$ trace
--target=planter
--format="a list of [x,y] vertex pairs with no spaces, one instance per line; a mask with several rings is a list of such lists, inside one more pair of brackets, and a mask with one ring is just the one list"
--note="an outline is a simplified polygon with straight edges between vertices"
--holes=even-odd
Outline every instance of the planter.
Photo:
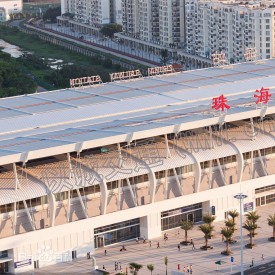
[[214,248],[211,246],[203,246],[199,248],[202,250],[210,250]]
[[256,245],[254,244],[250,245],[252,244],[246,244],[245,247],[250,249],[254,248],[252,247]]
[[[232,240],[228,242],[230,243],[228,244],[234,244],[238,242],[236,240]],[[227,241],[225,241],[223,242],[227,243]]]
[[189,241],[185,242],[187,241],[184,241],[180,242],[180,244],[186,246],[191,244]]
[[232,254],[234,253],[231,251],[222,251],[221,254],[227,256],[231,255]]
[[270,240],[268,241],[275,242],[275,238],[273,237],[271,237],[267,239]]

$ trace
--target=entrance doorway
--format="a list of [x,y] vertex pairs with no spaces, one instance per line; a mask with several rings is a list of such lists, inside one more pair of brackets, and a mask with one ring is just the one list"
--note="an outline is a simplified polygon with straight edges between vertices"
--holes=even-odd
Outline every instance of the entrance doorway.
[[0,274],[7,273],[9,272],[9,266],[8,262],[3,262],[5,263],[0,263]]
[[96,236],[95,239],[95,248],[103,247],[104,245],[104,240],[103,236]]
[[191,214],[187,214],[187,220],[193,222],[194,222],[194,217],[193,213],[189,213]]

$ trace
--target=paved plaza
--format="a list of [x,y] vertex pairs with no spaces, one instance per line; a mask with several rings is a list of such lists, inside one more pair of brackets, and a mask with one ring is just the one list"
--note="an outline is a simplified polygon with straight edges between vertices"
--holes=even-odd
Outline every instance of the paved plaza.
[[[135,262],[144,265],[138,274],[147,275],[151,274],[146,266],[153,263],[154,267],[153,274],[165,275],[165,270],[164,257],[168,256],[168,274],[172,274],[172,271],[177,271],[179,263],[181,271],[185,267],[192,264],[193,268],[193,274],[235,274],[239,271],[240,255],[239,229],[235,233],[235,238],[238,242],[230,247],[233,252],[234,262],[231,269],[230,256],[223,256],[220,252],[224,250],[225,245],[222,241],[219,231],[224,222],[216,222],[214,237],[209,242],[213,249],[206,251],[199,250],[204,243],[203,234],[195,226],[193,230],[189,232],[189,239],[192,238],[196,249],[192,250],[192,246],[181,246],[179,252],[177,247],[178,243],[184,239],[184,231],[180,229],[166,231],[168,238],[166,242],[161,238],[151,240],[151,248],[148,242],[145,244],[141,241],[138,245],[135,240],[123,243],[127,251],[120,252],[121,245],[115,245],[106,247],[107,253],[106,257],[104,252],[105,248],[97,249],[95,255],[98,267],[101,269],[104,265],[107,271],[111,274],[115,274],[120,272],[120,265],[123,272],[125,272],[128,263]],[[266,239],[272,235],[272,227],[268,226],[266,220],[269,214],[275,214],[275,202],[269,205],[260,207],[257,210],[261,217],[258,223],[261,228],[257,230],[258,233],[254,239],[256,246],[252,249],[248,249],[244,247],[244,268],[249,270],[253,258],[254,267],[270,262],[275,260],[275,242],[270,242]],[[37,270],[30,274],[89,274],[92,261],[85,258],[81,258],[72,262],[64,263]],[[247,231],[243,228],[244,244],[248,243],[249,239],[247,235]],[[225,261],[224,265],[214,265],[217,260]],[[115,272],[115,262],[118,262],[118,267],[119,271]],[[159,241],[161,248],[156,248]],[[240,227],[238,222],[237,228]],[[253,272],[254,275],[259,273]],[[252,274],[251,272],[245,274]]]

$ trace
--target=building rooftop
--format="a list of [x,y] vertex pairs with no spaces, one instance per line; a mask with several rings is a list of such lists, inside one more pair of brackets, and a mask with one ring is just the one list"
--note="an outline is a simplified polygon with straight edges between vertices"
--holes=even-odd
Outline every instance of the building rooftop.
[[[217,124],[223,121],[228,122],[260,116],[263,111],[267,114],[274,114],[275,106],[274,94],[275,90],[275,59],[265,60],[266,61],[244,63],[226,66],[222,68],[211,68],[170,74],[125,81],[106,83],[89,87],[73,88],[0,99],[0,165],[16,162],[25,162],[29,160],[69,152],[81,151],[85,149],[123,142],[170,133]],[[271,97],[267,109],[256,108],[254,94],[256,90],[262,88],[270,88]],[[222,94],[227,97],[228,103],[231,107],[226,114],[220,115],[219,111],[213,111],[211,107],[213,97],[217,97]]]

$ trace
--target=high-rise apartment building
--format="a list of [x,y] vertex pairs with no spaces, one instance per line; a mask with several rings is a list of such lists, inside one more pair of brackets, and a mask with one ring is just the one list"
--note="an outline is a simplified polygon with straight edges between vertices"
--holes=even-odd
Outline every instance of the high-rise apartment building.
[[16,0],[4,1],[0,0],[0,22],[6,21],[10,19],[14,14],[21,13],[22,11],[23,1],[21,0]]
[[244,60],[245,48],[256,48],[257,52],[261,58],[269,58],[275,56],[274,39],[274,27],[275,6],[273,1],[255,1],[245,2],[232,0],[228,1],[215,1],[195,0],[190,1],[186,0],[186,46],[188,53],[209,57],[214,51],[224,51],[228,59],[234,62],[239,62]]
[[123,33],[130,37],[137,38],[141,40],[156,43],[167,47],[172,45],[176,47],[181,47],[184,42],[185,33],[184,30],[185,26],[184,17],[184,0],[122,0],[123,28]]
[[66,13],[70,13],[74,14],[74,20],[77,23],[82,23],[87,24],[93,26],[98,26],[104,24],[112,23],[116,23],[121,24],[122,22],[121,4],[121,0],[66,0],[62,0],[61,3],[62,10],[62,14]]

